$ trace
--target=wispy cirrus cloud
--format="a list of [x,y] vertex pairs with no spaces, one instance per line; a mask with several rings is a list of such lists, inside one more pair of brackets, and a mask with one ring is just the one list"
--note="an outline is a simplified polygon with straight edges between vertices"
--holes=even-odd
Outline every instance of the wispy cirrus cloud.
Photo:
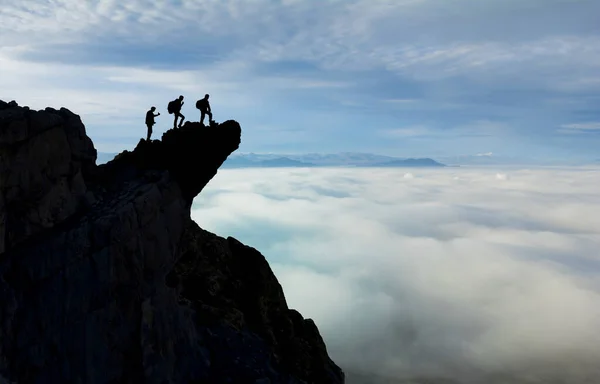
[[[230,55],[261,61],[301,60],[317,63],[325,68],[341,70],[381,68],[417,76],[449,76],[493,69],[496,76],[506,73],[512,64],[520,72],[525,64],[531,68],[559,68],[567,65],[593,69],[600,61],[599,39],[597,35],[578,35],[573,33],[586,28],[563,18],[563,33],[556,35],[541,32],[550,26],[530,23],[528,32],[538,31],[529,39],[522,27],[510,32],[505,41],[485,37],[497,37],[496,29],[510,18],[522,19],[539,11],[548,13],[547,7],[564,8],[565,2],[555,1],[551,3],[535,1],[528,7],[522,7],[520,15],[508,14],[512,6],[493,2],[487,7],[465,9],[473,0],[463,0],[452,6],[433,0],[389,2],[385,1],[374,3],[363,0],[320,4],[317,11],[309,1],[286,2],[260,0],[250,3],[242,1],[216,2],[207,1],[159,2],[140,0],[124,3],[107,0],[91,3],[68,0],[46,3],[30,0],[25,0],[2,8],[4,42],[9,44],[11,35],[27,33],[41,33],[49,37],[58,34],[75,42],[96,37],[125,36],[124,44],[152,42],[156,45],[166,44],[176,37],[173,45],[188,44],[195,39],[201,45],[209,46],[212,39],[216,42],[214,48],[223,57]],[[454,18],[474,18],[478,34],[469,34],[448,22]],[[579,8],[569,11],[583,17],[593,9],[592,2],[579,2]],[[421,35],[425,29],[429,31],[429,37]],[[522,41],[514,45],[515,37]],[[220,50],[219,42],[226,43]]]
[[600,122],[587,122],[585,123],[578,123],[564,124],[559,128],[555,131],[563,135],[571,135],[594,134],[600,132]]
[[600,122],[589,122],[587,123],[578,123],[568,124],[562,125],[562,128],[568,129],[579,130],[600,130]]

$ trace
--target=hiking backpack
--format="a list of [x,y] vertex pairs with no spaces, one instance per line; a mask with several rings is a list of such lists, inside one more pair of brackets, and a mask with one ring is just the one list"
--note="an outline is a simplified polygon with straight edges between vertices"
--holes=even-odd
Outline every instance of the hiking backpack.
[[197,109],[202,110],[207,110],[207,103],[205,99],[199,99],[201,100],[197,100],[196,105],[195,105]]
[[176,101],[174,99],[172,102],[171,100],[168,104],[167,110],[169,114],[173,114],[175,111],[175,105]]

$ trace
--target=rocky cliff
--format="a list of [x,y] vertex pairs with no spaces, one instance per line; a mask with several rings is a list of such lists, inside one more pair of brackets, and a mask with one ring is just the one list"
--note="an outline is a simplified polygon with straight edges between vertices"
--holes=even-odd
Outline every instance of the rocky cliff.
[[79,116],[64,108],[37,111],[0,101],[0,377],[15,383],[344,383],[344,375],[328,356],[325,345],[313,321],[288,308],[282,288],[262,254],[232,238],[223,238],[201,229],[190,218],[191,204],[228,156],[240,146],[241,126],[232,119],[210,129],[188,121],[183,128],[166,132],[160,141],[141,141],[133,151],[125,151],[107,164],[96,166],[96,151]]

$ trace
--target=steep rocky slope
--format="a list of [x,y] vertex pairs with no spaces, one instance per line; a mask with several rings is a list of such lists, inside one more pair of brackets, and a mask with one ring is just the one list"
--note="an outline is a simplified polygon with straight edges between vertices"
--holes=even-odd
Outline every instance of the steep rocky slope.
[[225,239],[199,228],[190,218],[191,201],[204,188],[230,153],[239,148],[241,125],[231,120],[209,129],[190,122],[181,129],[167,131],[160,141],[141,141],[132,152],[125,151],[107,164],[96,166],[96,151],[79,117],[65,108],[36,111],[0,100],[0,375],[11,382],[30,383],[344,383],[344,375],[329,357],[315,323],[289,308],[281,287],[264,257],[256,250],[230,237]]

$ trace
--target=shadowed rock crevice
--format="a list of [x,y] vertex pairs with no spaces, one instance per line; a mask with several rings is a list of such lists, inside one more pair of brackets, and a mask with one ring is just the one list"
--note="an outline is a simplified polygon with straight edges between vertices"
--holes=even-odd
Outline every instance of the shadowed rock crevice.
[[199,228],[190,218],[191,201],[215,175],[219,167],[240,144],[241,126],[233,120],[208,128],[194,122],[165,133],[161,141],[140,141],[133,151],[125,151],[107,164],[95,166],[96,152],[79,117],[66,109],[35,111],[0,100],[0,376],[21,383],[45,382],[126,383],[267,383],[344,383],[342,371],[329,359],[326,348],[315,324],[287,306],[284,293],[262,254],[232,238],[225,239]]

